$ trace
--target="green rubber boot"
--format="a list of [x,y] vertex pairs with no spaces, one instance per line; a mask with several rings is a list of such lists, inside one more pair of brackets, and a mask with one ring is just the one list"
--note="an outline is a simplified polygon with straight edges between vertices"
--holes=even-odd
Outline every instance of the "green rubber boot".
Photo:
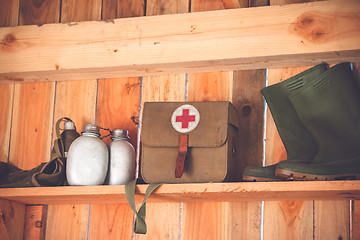
[[[300,120],[289,100],[288,96],[293,93],[298,91],[309,84],[315,79],[326,71],[326,64],[320,64],[284,81],[270,86],[260,90],[268,105],[278,131],[287,153],[287,160],[283,161],[307,162],[311,162],[318,150],[316,141]],[[274,175],[277,164],[268,166],[264,167],[249,166],[244,171],[243,180],[248,181],[277,181],[282,179]]]
[[276,175],[280,177],[288,177],[297,180],[325,180],[348,179],[360,179],[360,92],[357,86],[349,63],[342,63],[331,68],[306,87],[288,97],[289,98],[299,117],[304,124],[316,139],[319,149],[311,164],[288,162],[282,162],[278,164],[276,171]]

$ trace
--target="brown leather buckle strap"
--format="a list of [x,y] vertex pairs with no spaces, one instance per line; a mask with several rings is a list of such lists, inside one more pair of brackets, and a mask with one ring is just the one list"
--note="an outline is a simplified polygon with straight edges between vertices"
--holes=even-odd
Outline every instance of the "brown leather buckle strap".
[[175,176],[176,178],[180,178],[182,176],[185,169],[185,162],[187,153],[188,145],[188,135],[186,134],[183,134],[179,135],[179,150],[176,162]]

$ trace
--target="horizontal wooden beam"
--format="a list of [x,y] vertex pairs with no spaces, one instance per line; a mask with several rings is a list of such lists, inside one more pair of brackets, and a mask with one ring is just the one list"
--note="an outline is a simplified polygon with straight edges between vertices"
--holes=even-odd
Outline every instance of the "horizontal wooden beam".
[[360,61],[360,1],[356,0],[317,2],[301,4],[225,10],[208,12],[141,17],[101,21],[23,26],[0,28],[0,83],[68,80],[128,76],[153,75],[169,73],[248,69],[316,64],[325,61],[332,63],[343,61]]
[[[267,182],[249,182],[227,183],[184,184],[165,184],[159,187],[149,198],[149,202],[189,202],[228,201],[232,202],[237,201],[287,200],[332,200],[347,199],[360,200],[360,180],[350,180],[348,181],[333,181]],[[76,186],[54,187],[23,188],[5,189],[0,189],[0,198],[20,202],[27,204],[64,204],[87,203],[126,203],[124,186]],[[141,202],[148,185],[138,185],[136,193],[136,201]]]

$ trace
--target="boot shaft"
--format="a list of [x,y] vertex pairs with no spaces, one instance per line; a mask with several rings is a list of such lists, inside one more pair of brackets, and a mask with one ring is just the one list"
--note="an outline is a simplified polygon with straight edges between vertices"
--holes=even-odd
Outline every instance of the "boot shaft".
[[319,151],[312,163],[318,163],[334,161],[354,157],[360,155],[360,92],[357,85],[349,63],[341,63],[331,68],[317,78],[310,84],[299,91],[289,96],[290,101],[301,120],[315,138],[319,147]]
[[312,135],[303,124],[300,120],[295,110],[291,104],[288,97],[292,94],[300,90],[326,71],[326,64],[320,64],[315,66],[282,82],[272,85],[261,90],[261,92],[267,103],[282,141],[285,147],[287,154],[287,159],[293,159],[306,156],[311,157],[317,153],[318,149],[315,140]]

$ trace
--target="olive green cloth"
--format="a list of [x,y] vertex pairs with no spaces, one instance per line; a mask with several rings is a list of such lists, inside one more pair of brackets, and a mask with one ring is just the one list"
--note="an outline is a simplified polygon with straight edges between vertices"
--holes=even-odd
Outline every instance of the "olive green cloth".
[[125,192],[127,200],[136,217],[134,229],[134,232],[138,234],[146,234],[147,232],[147,226],[145,221],[146,213],[146,201],[153,191],[161,185],[160,183],[150,183],[147,189],[145,194],[144,199],[138,211],[136,209],[135,200],[134,195],[135,197],[136,179],[125,185]]
[[0,162],[0,187],[3,188],[31,187],[38,186],[54,186],[63,184],[64,174],[64,170],[61,158],[56,158],[48,162],[43,163],[36,167],[30,170],[23,170],[16,167],[8,163]]
[[[57,138],[54,143],[49,162],[42,163],[34,168],[30,170],[23,170],[9,163],[3,162],[0,161],[0,187],[3,188],[29,187],[40,186],[52,186],[63,185],[65,177],[65,168],[66,156],[65,152],[67,147],[68,148],[70,144],[69,139],[65,139],[61,136],[60,131],[60,123],[65,120],[71,121],[71,119],[65,117],[59,119],[56,123],[55,129],[56,129]],[[76,134],[71,134],[75,136],[70,136],[71,139],[76,138]]]

